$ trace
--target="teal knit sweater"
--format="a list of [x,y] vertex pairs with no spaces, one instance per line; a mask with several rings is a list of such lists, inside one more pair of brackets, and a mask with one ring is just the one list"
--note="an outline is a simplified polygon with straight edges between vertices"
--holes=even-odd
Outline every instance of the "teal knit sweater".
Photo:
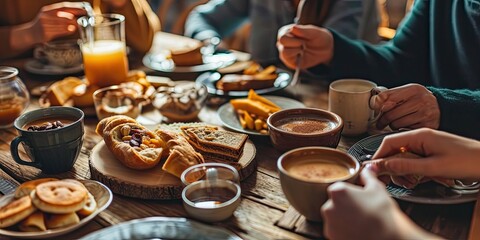
[[[440,129],[446,131],[473,138],[480,139],[480,0],[417,0],[411,12],[397,32],[395,38],[384,45],[374,46],[363,42],[350,40],[332,30],[334,38],[334,54],[329,71],[332,80],[351,77],[369,79],[381,85],[388,87],[393,87],[411,83],[418,83],[426,86],[437,98],[441,112]],[[314,72],[324,70],[325,66],[320,65],[309,69]]]

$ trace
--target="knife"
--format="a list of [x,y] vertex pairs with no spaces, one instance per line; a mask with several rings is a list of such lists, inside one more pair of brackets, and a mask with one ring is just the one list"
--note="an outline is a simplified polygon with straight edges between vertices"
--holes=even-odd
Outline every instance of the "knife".
[[16,188],[17,188],[18,184],[13,182],[10,180],[4,178],[0,178],[0,191],[3,195],[7,195],[12,193],[15,192]]

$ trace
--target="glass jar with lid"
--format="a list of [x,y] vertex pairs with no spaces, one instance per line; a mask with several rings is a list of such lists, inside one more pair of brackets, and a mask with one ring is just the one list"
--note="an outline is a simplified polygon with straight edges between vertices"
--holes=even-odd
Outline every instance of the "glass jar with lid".
[[0,66],[0,128],[4,128],[11,127],[15,119],[20,116],[23,111],[25,110],[29,103],[29,93],[26,87],[22,81],[18,76],[18,69],[12,67]]

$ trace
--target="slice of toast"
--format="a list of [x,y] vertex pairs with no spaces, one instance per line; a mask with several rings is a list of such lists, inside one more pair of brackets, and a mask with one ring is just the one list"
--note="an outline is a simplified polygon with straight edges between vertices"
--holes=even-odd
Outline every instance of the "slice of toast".
[[186,137],[190,144],[196,149],[202,152],[207,153],[210,155],[219,155],[218,159],[234,159],[238,160],[243,152],[244,147],[249,135],[220,130],[216,127],[208,126],[197,126],[195,127],[185,126],[180,128],[182,132]]

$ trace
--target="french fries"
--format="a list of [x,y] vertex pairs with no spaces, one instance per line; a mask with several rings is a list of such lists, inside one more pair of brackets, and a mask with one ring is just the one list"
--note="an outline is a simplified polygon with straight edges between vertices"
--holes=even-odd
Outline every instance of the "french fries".
[[247,99],[235,99],[229,100],[235,110],[241,126],[245,129],[257,131],[263,134],[267,134],[268,133],[266,121],[269,115],[281,109],[280,107],[267,99],[256,94],[254,90],[250,89]]

